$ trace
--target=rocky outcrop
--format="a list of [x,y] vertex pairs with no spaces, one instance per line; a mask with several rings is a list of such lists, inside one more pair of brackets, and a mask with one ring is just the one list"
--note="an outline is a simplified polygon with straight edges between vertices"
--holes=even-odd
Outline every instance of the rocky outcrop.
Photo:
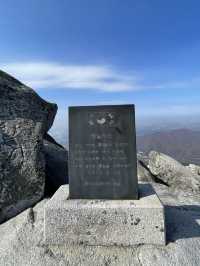
[[60,186],[64,184],[68,183],[68,154],[67,150],[55,141],[51,136],[46,134],[43,142],[44,146],[44,152],[46,164],[46,169],[45,171],[46,175],[45,190],[45,195],[49,196],[55,193]]
[[[10,265],[20,266],[24,265],[51,266],[59,265],[82,266],[94,265],[125,266],[131,265],[142,266],[168,266],[177,265],[186,266],[190,265],[195,266],[199,266],[200,258],[199,259],[200,249],[200,232],[199,228],[200,214],[200,200],[197,202],[190,202],[186,196],[184,205],[177,201],[171,202],[171,198],[165,196],[165,207],[167,242],[167,246],[147,245],[143,245],[132,247],[114,247],[92,246],[78,245],[56,246],[48,246],[44,245],[43,238],[44,206],[48,200],[43,200],[34,207],[27,210],[10,220],[0,226],[0,265]],[[167,187],[162,185],[163,189]],[[162,195],[158,195],[163,199]]]
[[[167,246],[147,245],[143,245],[131,247],[119,247],[115,246],[111,247],[78,245],[55,246],[49,246],[44,244],[44,207],[48,200],[47,198],[38,203],[34,208],[30,208],[12,219],[0,225],[0,265],[13,265],[17,266],[26,265],[50,266],[59,265],[82,266],[95,265],[126,266],[130,265],[143,266],[147,266],[152,265],[157,266],[164,265],[162,266],[178,265],[187,266],[189,265],[198,266],[200,261],[199,257],[200,249],[200,227],[199,223],[200,219],[200,194],[194,197],[189,194],[182,193],[181,186],[176,186],[177,182],[171,182],[167,168],[172,175],[177,174],[176,177],[182,180],[181,173],[186,168],[164,154],[155,154],[155,152],[150,154],[149,164],[141,158],[139,160],[139,168],[141,179],[145,178],[151,181],[158,195],[165,206],[166,230]],[[153,179],[157,176],[158,181],[163,179],[168,185],[161,184]],[[56,145],[56,151],[58,144],[48,138],[48,144]],[[178,187],[175,194],[173,192],[173,186]],[[165,176],[161,176],[161,168],[163,173]],[[154,174],[148,170],[148,165],[151,170]],[[153,157],[160,156],[159,159]],[[191,175],[192,171],[188,169]]]
[[170,157],[162,153],[157,152],[155,151],[151,151],[149,155],[149,162],[148,166],[151,173],[152,174],[159,180],[170,187],[171,189],[183,191],[189,191],[193,194],[199,194],[200,190],[200,176],[198,175],[188,167],[183,166],[182,164]]
[[200,174],[198,176],[199,166],[195,165],[184,166],[179,162],[168,156],[164,154],[153,151],[148,156],[144,155],[141,151],[138,155],[138,180],[141,182],[150,182],[154,188],[161,198],[163,203],[174,205],[177,201],[184,205],[187,199],[187,203],[192,202],[199,202],[200,198],[199,188],[198,185],[200,181]]
[[186,167],[190,169],[192,173],[196,175],[200,175],[200,166],[194,164],[190,164],[187,166]]
[[52,124],[57,110],[57,105],[48,103],[39,97],[33,90],[7,74],[1,71],[0,72],[0,222],[9,218],[40,200],[44,193],[45,179],[45,163],[44,156],[42,151],[43,147],[43,136],[48,131]]

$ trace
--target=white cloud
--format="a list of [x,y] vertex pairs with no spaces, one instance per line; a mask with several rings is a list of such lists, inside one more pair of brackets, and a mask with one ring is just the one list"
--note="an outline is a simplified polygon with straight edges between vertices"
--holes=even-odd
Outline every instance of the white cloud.
[[5,71],[19,79],[24,83],[36,89],[40,88],[43,89],[48,88],[81,89],[85,89],[105,91],[109,92],[128,91],[142,89],[143,87],[139,84],[139,80],[136,74],[127,74],[117,71],[113,68],[108,66],[88,65],[67,65],[55,63],[47,62],[27,62],[21,63],[15,62],[17,63],[10,63],[2,65],[0,67]]
[[131,91],[153,89],[169,89],[200,88],[200,77],[193,77],[189,78],[181,77],[181,79],[173,80],[165,80],[165,79],[155,82],[148,78],[143,74],[134,71],[130,72],[131,71],[126,72],[119,70],[111,66],[105,65],[78,65],[60,64],[56,62],[37,62],[15,62],[0,65],[0,68],[17,78],[24,83],[35,89],[55,89],[59,88],[66,89],[74,89],[95,90],[109,92],[116,92]]

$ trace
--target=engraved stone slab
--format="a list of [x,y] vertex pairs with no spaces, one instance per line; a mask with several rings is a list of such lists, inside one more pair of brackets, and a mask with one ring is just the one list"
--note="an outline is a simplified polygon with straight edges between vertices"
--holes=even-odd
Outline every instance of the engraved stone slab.
[[135,117],[134,105],[118,105],[114,106],[95,106],[73,107],[69,107],[69,185],[70,193],[69,195],[71,199],[138,199],[138,193],[137,169],[136,156]]

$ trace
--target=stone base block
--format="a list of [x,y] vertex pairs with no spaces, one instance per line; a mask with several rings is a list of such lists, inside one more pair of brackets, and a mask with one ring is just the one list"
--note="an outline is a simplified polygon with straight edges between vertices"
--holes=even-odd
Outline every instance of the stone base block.
[[69,190],[67,185],[61,186],[51,199],[47,203],[45,208],[44,233],[45,243],[51,245],[78,244],[108,246],[114,245],[119,246],[131,246],[141,244],[151,244],[164,245],[166,241],[165,238],[165,230],[164,207],[150,184],[139,184],[140,200],[86,200],[68,199]]

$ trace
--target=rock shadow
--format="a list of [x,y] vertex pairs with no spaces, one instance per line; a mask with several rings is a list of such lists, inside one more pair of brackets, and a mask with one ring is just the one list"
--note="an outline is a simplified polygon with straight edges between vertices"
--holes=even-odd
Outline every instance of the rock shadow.
[[175,242],[176,240],[188,238],[193,238],[200,237],[200,205],[183,205],[179,206],[165,206],[166,231],[166,237],[167,243],[171,242]]
[[149,183],[139,183],[138,187],[139,189],[139,199],[145,197],[156,194],[155,190],[151,184]]

